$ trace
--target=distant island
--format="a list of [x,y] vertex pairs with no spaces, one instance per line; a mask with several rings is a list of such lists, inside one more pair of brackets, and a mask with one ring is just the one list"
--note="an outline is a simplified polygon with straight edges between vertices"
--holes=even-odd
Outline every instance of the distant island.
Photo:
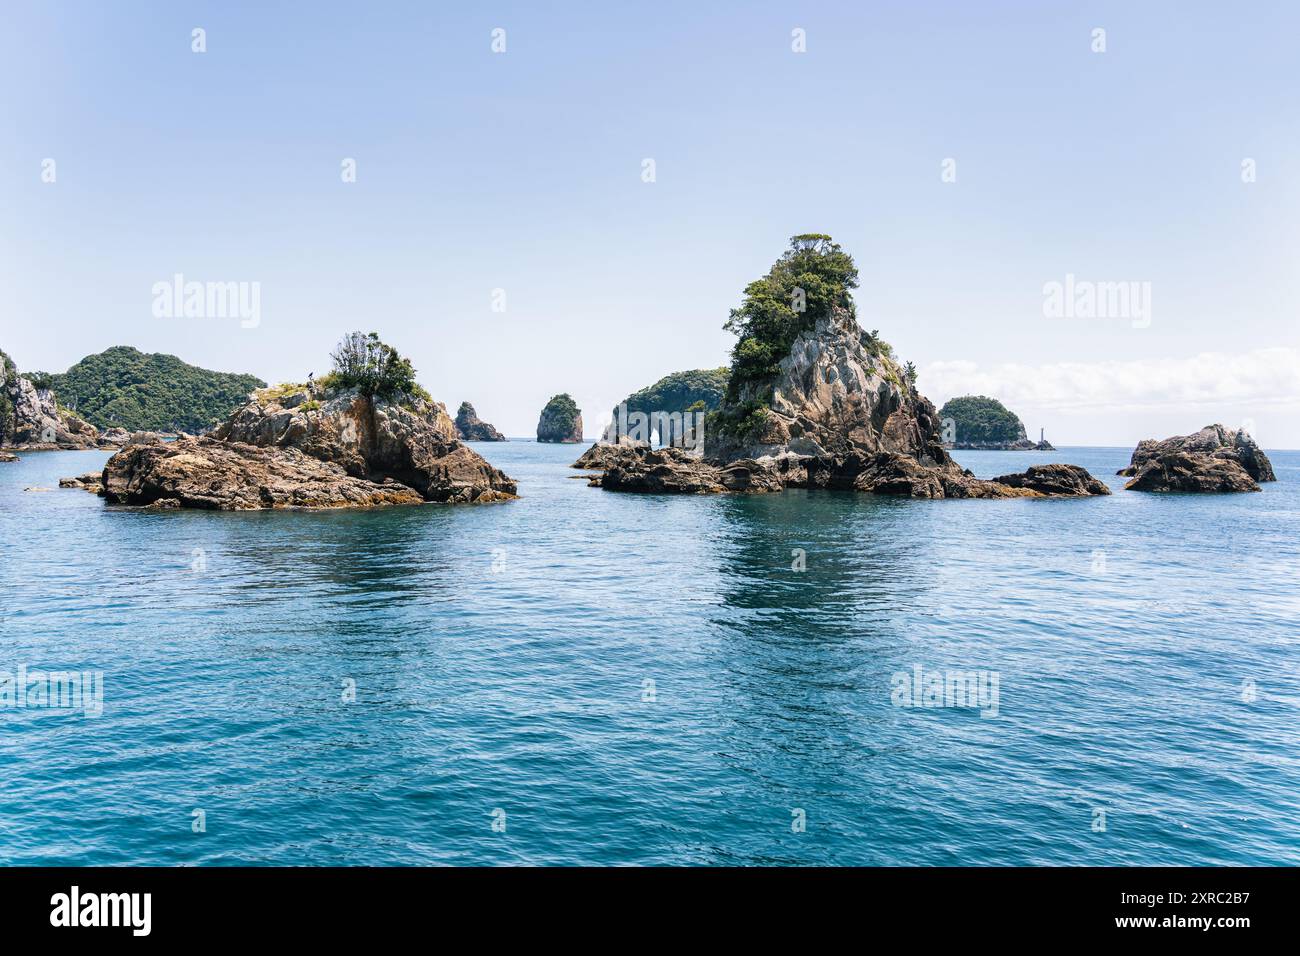
[[492,425],[479,419],[476,411],[473,405],[467,401],[460,404],[455,421],[455,426],[460,439],[466,441],[505,441],[508,439]]
[[719,407],[726,392],[729,370],[726,366],[713,369],[698,369],[673,373],[665,376],[653,384],[628,396],[623,403],[629,413],[640,412],[647,414],[660,411],[681,412],[700,410],[713,411]]
[[545,443],[581,443],[583,439],[583,427],[581,411],[570,395],[565,392],[552,397],[541,412],[537,428],[537,441]]
[[252,375],[217,372],[193,366],[172,355],[157,353],[148,354],[131,347],[119,346],[83,358],[62,374],[35,372],[26,375],[38,390],[53,390],[60,404],[99,429],[121,428],[127,431],[201,432],[227,417],[233,410],[242,405],[253,390],[266,387],[267,383]]
[[1034,450],[1051,451],[1055,448],[1043,438],[1036,442],[1029,439],[1022,421],[999,401],[990,397],[969,395],[949,399],[938,412],[947,447],[962,450]]

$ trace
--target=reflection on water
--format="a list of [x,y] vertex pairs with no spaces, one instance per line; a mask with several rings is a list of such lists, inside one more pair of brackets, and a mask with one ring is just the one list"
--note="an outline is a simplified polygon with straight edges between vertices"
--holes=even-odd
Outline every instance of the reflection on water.
[[[8,787],[0,802],[0,842],[8,861],[46,863],[1294,863],[1300,860],[1296,763],[1295,570],[1300,564],[1300,454],[1276,453],[1279,482],[1257,495],[1197,499],[1127,494],[1075,502],[916,502],[799,490],[765,497],[617,496],[568,478],[577,449],[515,441],[480,450],[520,482],[521,499],[504,505],[271,514],[156,513],[110,508],[83,492],[23,493],[99,466],[100,452],[35,455],[0,467],[0,628],[9,662],[104,670],[104,717],[0,710]],[[995,670],[1002,684],[998,717],[960,708],[906,709],[890,704],[890,674],[915,667]],[[962,452],[962,462],[983,476],[1021,469],[1042,456]],[[1059,455],[1107,478],[1128,458],[1124,449],[1075,449]],[[189,831],[194,807],[208,812],[207,834]],[[506,834],[491,830],[494,809],[507,814]],[[1107,811],[1108,832],[1091,829],[1097,808]]]

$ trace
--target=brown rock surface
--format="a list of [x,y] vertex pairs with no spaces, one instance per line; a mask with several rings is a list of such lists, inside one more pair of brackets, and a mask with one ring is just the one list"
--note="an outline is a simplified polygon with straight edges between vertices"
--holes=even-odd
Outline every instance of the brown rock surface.
[[432,502],[481,503],[515,498],[516,483],[461,443],[443,405],[410,395],[396,401],[364,396],[354,390],[328,392],[318,385],[263,389],[206,438],[184,436],[171,443],[130,444],[111,458],[105,468],[104,495],[111,502],[136,505],[175,500],[176,506],[233,510],[294,507],[325,508]]
[[1150,491],[1176,491],[1198,493],[1219,493],[1260,491],[1259,482],[1276,481],[1270,460],[1244,429],[1231,430],[1214,423],[1191,435],[1172,437],[1161,441],[1147,440],[1141,441],[1131,456],[1130,465],[1117,473],[1132,478],[1124,487],[1129,490]]

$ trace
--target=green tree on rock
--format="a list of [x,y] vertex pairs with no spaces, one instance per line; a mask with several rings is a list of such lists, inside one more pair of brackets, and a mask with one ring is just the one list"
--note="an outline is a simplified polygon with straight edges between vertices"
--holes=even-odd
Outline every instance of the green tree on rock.
[[417,394],[421,391],[415,379],[415,371],[409,359],[403,357],[392,347],[381,341],[376,333],[351,332],[342,339],[331,355],[333,367],[329,383],[331,387],[356,388],[366,396],[390,398],[401,395]]

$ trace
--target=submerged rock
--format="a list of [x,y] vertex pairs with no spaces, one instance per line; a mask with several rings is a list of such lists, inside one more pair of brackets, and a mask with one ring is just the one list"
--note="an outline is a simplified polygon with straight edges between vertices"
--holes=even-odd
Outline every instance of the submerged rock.
[[1132,478],[1124,487],[1129,490],[1150,491],[1176,491],[1198,493],[1222,493],[1260,491],[1259,482],[1276,481],[1270,460],[1244,429],[1230,430],[1219,424],[1210,425],[1191,435],[1171,437],[1162,441],[1142,440],[1133,453],[1129,466],[1116,474]]
[[491,425],[479,419],[473,405],[468,402],[464,402],[460,405],[455,421],[455,426],[460,439],[468,441],[507,441],[506,437]]
[[93,494],[98,494],[103,490],[102,477],[102,472],[91,472],[77,477],[60,479],[59,488],[78,488]]
[[583,439],[583,427],[581,411],[568,393],[562,393],[551,398],[540,414],[537,430],[537,441],[548,443],[581,443]]
[[390,400],[365,396],[355,389],[329,391],[318,385],[263,389],[207,437],[129,444],[110,459],[105,468],[104,496],[113,503],[141,505],[171,499],[179,506],[231,510],[294,507],[348,507],[425,502],[480,503],[515,498],[516,483],[459,441],[454,424],[443,405],[413,396]]

